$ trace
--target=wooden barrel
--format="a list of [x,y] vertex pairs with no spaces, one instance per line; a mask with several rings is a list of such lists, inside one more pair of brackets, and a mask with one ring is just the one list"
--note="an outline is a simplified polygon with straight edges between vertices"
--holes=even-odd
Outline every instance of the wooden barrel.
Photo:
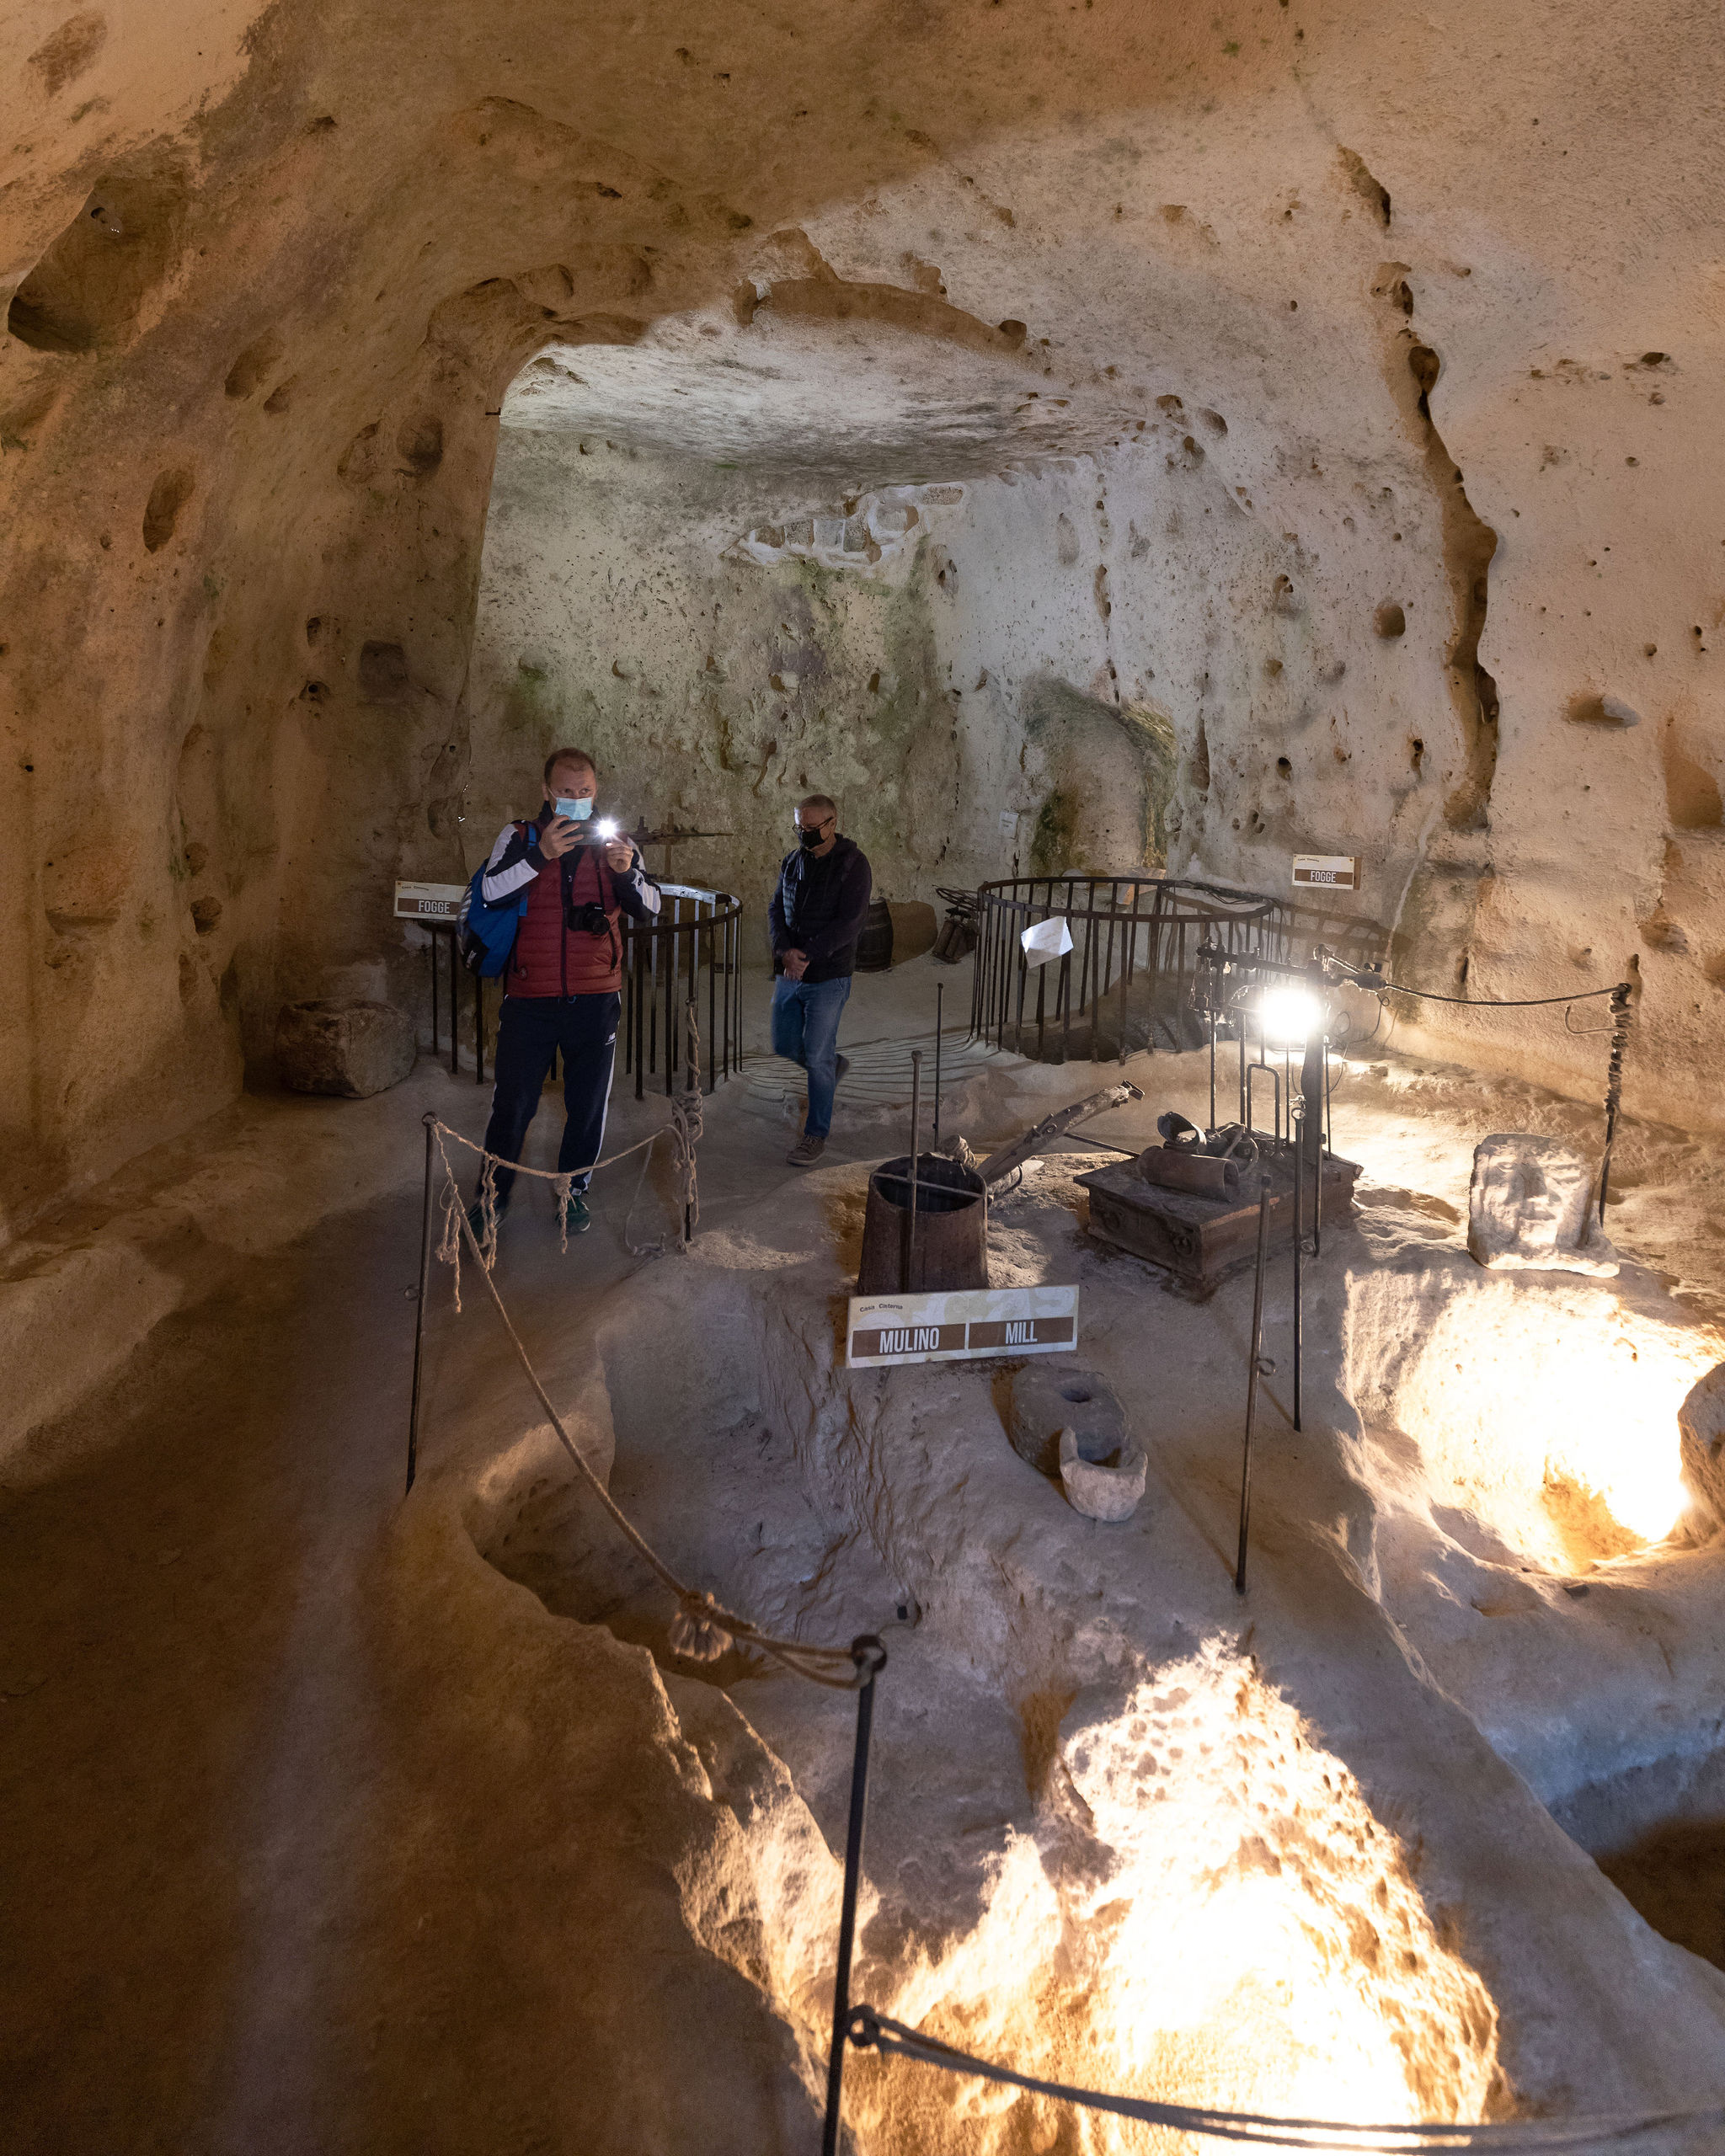
[[919,1154],[915,1235],[908,1281],[905,1277],[910,1224],[909,1155],[888,1160],[872,1173],[868,1194],[857,1293],[865,1295],[986,1289],[988,1280],[986,1189],[979,1173],[941,1155]]
[[853,969],[858,972],[884,971],[890,968],[893,957],[893,924],[890,909],[884,899],[872,899],[856,947]]

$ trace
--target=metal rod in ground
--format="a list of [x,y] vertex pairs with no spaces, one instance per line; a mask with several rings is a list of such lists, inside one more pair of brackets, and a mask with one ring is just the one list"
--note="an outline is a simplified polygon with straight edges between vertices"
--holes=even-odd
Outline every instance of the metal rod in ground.
[[939,1150],[941,1115],[941,1095],[942,1034],[943,1025],[943,983],[937,983],[937,1022],[935,1043],[935,1061],[932,1144],[934,1150]]
[[913,1293],[913,1273],[918,1195],[918,1150],[920,1140],[920,1111],[921,1050],[912,1050],[912,1092],[910,1143],[909,1207],[902,1246],[903,1255],[901,1293]]
[[431,1246],[430,1235],[431,1209],[435,1114],[428,1110],[422,1118],[425,1135],[425,1150],[420,1261],[416,1308],[416,1319],[407,1465],[404,1496],[412,1491],[416,1472],[425,1306],[428,1295]]
[[[692,956],[690,989],[686,1013],[686,1090],[697,1105],[700,1093],[700,1073],[696,996],[696,983]],[[692,1242],[693,1224],[692,1203],[686,1201],[683,1210],[682,1242],[686,1248]]]
[[1311,1123],[1304,1130],[1297,1151],[1298,1164],[1302,1176],[1308,1151],[1314,1171],[1313,1236],[1311,1254],[1315,1258],[1321,1254],[1322,1212],[1322,1168],[1324,1139],[1325,1084],[1327,1070],[1327,1039],[1320,1028],[1307,1040],[1303,1054],[1300,1091]]
[[1268,1241],[1270,1177],[1260,1177],[1260,1198],[1253,1310],[1249,1351],[1248,1384],[1244,1436],[1238,1545],[1235,1583],[1236,1594],[1243,1595],[1246,1588],[1253,1438],[1259,1378],[1263,1374],[1262,1340],[1263,1310]]
[[1301,1430],[1303,1301],[1303,1192],[1305,1166],[1304,1151],[1306,1097],[1303,1092],[1295,1091],[1290,1102],[1290,1120],[1294,1138],[1293,1262],[1294,1289],[1293,1335],[1293,1427],[1296,1432]]
[[[1312,1254],[1315,1259],[1321,1257],[1322,1200],[1322,1175],[1324,1157],[1324,1103],[1320,1103],[1318,1108],[1319,1121],[1317,1133],[1317,1142],[1313,1156],[1314,1177]],[[1327,1048],[1326,1044],[1325,1076],[1327,1087]]]
[[878,1636],[865,1635],[853,1640],[851,1652],[858,1673],[857,1712],[837,1955],[822,2156],[838,2156],[843,2063],[849,2015],[849,1989],[863,1845],[868,1764],[875,1680],[887,1663],[887,1654]]

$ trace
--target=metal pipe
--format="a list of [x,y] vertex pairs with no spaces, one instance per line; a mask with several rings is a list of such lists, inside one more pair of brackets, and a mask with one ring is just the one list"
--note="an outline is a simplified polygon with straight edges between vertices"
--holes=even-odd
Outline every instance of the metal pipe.
[[1263,1314],[1268,1236],[1270,1177],[1260,1177],[1260,1200],[1253,1308],[1249,1355],[1248,1384],[1244,1437],[1236,1568],[1234,1583],[1236,1594],[1244,1596],[1246,1586],[1253,1440],[1259,1377],[1268,1372],[1261,1353]]
[[943,1023],[943,983],[937,983],[937,1022],[935,1043],[935,1062],[932,1125],[932,1146],[937,1152],[940,1140],[942,1082],[942,1037]]
[[[1279,1142],[1282,1119],[1281,1102],[1281,1079],[1273,1066],[1260,1059],[1245,1066],[1245,1103],[1244,1128],[1256,1135],[1270,1134],[1275,1141]],[[1274,1125],[1271,1134],[1258,1134],[1252,1117],[1252,1078],[1259,1070],[1264,1071],[1272,1080]]]
[[430,1228],[435,1113],[426,1110],[422,1118],[425,1136],[425,1150],[420,1261],[417,1303],[407,1466],[404,1497],[411,1492],[416,1475],[425,1306],[429,1293],[429,1273],[431,1249]]
[[904,1241],[903,1283],[901,1293],[913,1293],[913,1273],[918,1196],[918,1171],[921,1052],[917,1049],[911,1053],[912,1073],[912,1092],[910,1155],[910,1203]]
[[822,2156],[837,2156],[841,2121],[843,2065],[850,2010],[849,1992],[866,1818],[867,1787],[875,1680],[887,1664],[887,1654],[878,1636],[863,1634],[852,1641],[852,1657],[858,1674],[857,1710],[836,1965]]

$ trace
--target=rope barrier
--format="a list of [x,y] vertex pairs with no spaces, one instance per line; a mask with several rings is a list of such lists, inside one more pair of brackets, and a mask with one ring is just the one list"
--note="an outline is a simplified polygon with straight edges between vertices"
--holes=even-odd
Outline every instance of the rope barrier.
[[[647,1137],[596,1162],[569,1171],[546,1171],[528,1166],[486,1150],[440,1120],[435,1120],[435,1129],[479,1156],[483,1162],[478,1199],[485,1230],[482,1241],[488,1256],[494,1256],[498,1219],[494,1176],[498,1166],[553,1184],[556,1188],[562,1252],[568,1253],[568,1209],[573,1196],[572,1182],[576,1176],[590,1175],[652,1145],[673,1126],[662,1126]],[[458,1246],[448,1225],[446,1198],[446,1226],[437,1252],[440,1262],[451,1264],[456,1273],[456,1310],[460,1310]]]
[[[772,1657],[793,1673],[830,1689],[852,1690],[861,1680],[849,1646],[830,1646],[775,1636],[680,1578],[619,1508],[569,1436],[506,1310],[492,1275],[492,1263],[470,1220],[443,1140],[446,1127],[435,1120],[429,1125],[446,1177],[442,1199],[444,1236],[437,1254],[442,1259],[447,1245],[458,1282],[460,1241],[465,1237],[483,1283],[526,1377],[558,1440],[579,1473],[619,1532],[675,1598],[678,1607],[670,1628],[670,1646],[681,1657],[697,1662],[714,1661],[735,1645],[753,1648]],[[485,1175],[489,1176],[496,1156],[487,1155]],[[489,1217],[494,1256],[494,1215]],[[849,1666],[849,1674],[834,1674],[842,1664]]]
[[1725,2105],[1643,2115],[1572,2120],[1373,2125],[1235,2112],[1097,2092],[1041,2079],[967,2053],[862,2005],[852,2009],[846,2028],[848,2041],[857,2047],[901,2056],[959,2074],[970,2075],[1095,2111],[1204,2137],[1279,2148],[1352,2152],[1490,2151],[1493,2156],[1555,2156],[1555,2152],[1619,2146],[1658,2132],[1725,2124]]

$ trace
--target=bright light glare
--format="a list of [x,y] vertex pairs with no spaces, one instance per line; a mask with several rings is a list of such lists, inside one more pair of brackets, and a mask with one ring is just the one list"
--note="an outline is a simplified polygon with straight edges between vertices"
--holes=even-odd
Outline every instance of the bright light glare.
[[[1479,2117],[1496,2068],[1496,2011],[1477,1975],[1438,1938],[1396,1837],[1378,1823],[1354,1776],[1281,1696],[1230,1650],[1214,1643],[1066,1723],[1048,1800],[1059,1830],[1007,1838],[979,1922],[937,1957],[905,1966],[889,2013],[974,2050],[1051,2079],[1242,2110],[1370,2121]],[[1124,2156],[1145,2146],[1140,2132],[1096,2120],[1081,2143],[1094,2156]],[[886,2079],[857,2101],[903,2102]]]
[[607,841],[617,836],[619,828],[618,823],[614,819],[606,819],[598,820],[595,826],[597,835],[601,839]]
[[[1447,1502],[1462,1503],[1511,1547],[1557,1571],[1573,1561],[1550,1508],[1565,1488],[1591,1495],[1631,1536],[1655,1542],[1671,1532],[1685,1508],[1676,1412],[1686,1392],[1716,1360],[1712,1346],[1684,1327],[1660,1323],[1624,1306],[1612,1284],[1523,1273],[1461,1273],[1440,1300],[1417,1289],[1398,1313],[1386,1304],[1377,1321],[1393,1361],[1378,1412],[1418,1443],[1425,1482]],[[1349,1373],[1353,1386],[1372,1392],[1383,1382],[1363,1364]]]
[[1321,1025],[1322,1014],[1318,1000],[1310,990],[1291,984],[1268,987],[1259,998],[1258,1014],[1265,1041],[1268,1046],[1286,1048],[1302,1047]]

